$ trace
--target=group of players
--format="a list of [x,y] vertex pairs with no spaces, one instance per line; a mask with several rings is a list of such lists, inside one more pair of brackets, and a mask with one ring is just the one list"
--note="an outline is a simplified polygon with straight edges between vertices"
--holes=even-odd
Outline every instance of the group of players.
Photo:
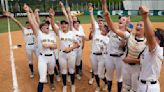
[[[50,89],[53,90],[55,89],[54,82],[54,72],[57,76],[57,81],[60,81],[60,73],[62,78],[63,84],[63,92],[67,92],[67,88],[66,81],[71,81],[71,92],[75,92],[75,73],[78,80],[81,80],[82,74],[82,51],[84,47],[84,41],[92,40],[91,58],[92,72],[92,77],[89,81],[89,84],[92,84],[95,77],[97,87],[94,92],[100,92],[100,79],[104,80],[104,86],[102,90],[108,90],[108,92],[111,92],[113,76],[116,69],[117,90],[119,92],[123,91],[124,92],[160,92],[159,79],[163,55],[162,49],[159,45],[161,38],[159,31],[154,31],[149,18],[149,11],[146,7],[142,6],[139,7],[139,11],[141,16],[143,20],[138,22],[135,30],[133,30],[129,21],[129,17],[125,16],[122,16],[119,18],[118,27],[114,24],[111,18],[106,4],[106,0],[102,0],[102,7],[104,18],[99,15],[97,21],[95,19],[93,13],[93,7],[90,3],[89,7],[89,11],[91,19],[91,25],[92,25],[90,33],[88,37],[86,36],[78,18],[74,16],[71,16],[70,7],[65,7],[60,0],[59,4],[65,16],[65,20],[55,23],[54,18],[55,13],[53,9],[49,9],[49,15],[41,24],[39,16],[38,9],[33,12],[31,8],[28,5],[24,4],[24,9],[27,14],[27,18],[26,27],[25,27],[18,21],[12,16],[10,12],[5,12],[4,15],[10,17],[13,21],[17,23],[23,33],[26,44],[26,51],[29,62],[29,66],[31,73],[30,77],[33,78],[34,77],[33,62],[33,51],[38,58],[38,63],[39,79],[37,91],[42,92],[44,87],[44,83],[47,83],[47,72],[50,79]],[[58,36],[60,45],[58,48],[56,38]]]

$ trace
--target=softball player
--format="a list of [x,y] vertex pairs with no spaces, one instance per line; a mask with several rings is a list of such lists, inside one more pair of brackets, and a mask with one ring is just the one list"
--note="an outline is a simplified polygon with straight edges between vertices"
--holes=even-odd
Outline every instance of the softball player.
[[[58,55],[58,49],[55,49],[54,54],[55,56],[55,60],[57,61],[55,61],[57,65],[56,67],[55,65],[54,72],[55,72],[57,81],[60,81],[59,70],[58,72],[59,68]],[[45,20],[43,22],[47,23],[49,25],[50,33],[50,35],[51,33],[53,37],[54,36],[56,40],[56,35],[52,29],[52,26],[50,24],[50,20],[51,20],[50,16],[45,16]],[[40,23],[39,10],[40,9],[35,9],[34,13],[35,17],[36,20],[39,25]],[[59,30],[59,27],[56,23],[55,25]],[[58,66],[58,71],[57,69]]]
[[[80,26],[80,19],[79,21],[78,17],[74,16],[72,16],[72,19],[74,23],[73,24],[75,31],[80,42],[80,46],[81,44],[80,49],[81,47],[80,53],[78,50],[77,52],[78,56],[77,54],[76,67],[76,75],[77,79],[81,79],[82,73],[82,50],[84,47],[84,41],[86,37],[85,38],[84,30],[82,26],[81,24]],[[80,37],[78,37],[79,34]]]
[[[112,84],[113,76],[115,68],[116,70],[116,76],[117,84],[118,92],[121,92],[122,86],[122,59],[123,61],[122,57],[123,53],[124,53],[123,48],[124,47],[126,43],[125,39],[123,39],[116,34],[112,31],[110,31],[108,35],[109,39],[108,48],[108,58],[105,63],[106,72],[106,76],[108,83],[108,92],[111,92]],[[120,30],[122,31],[126,31],[126,17],[124,16],[120,18],[119,23],[120,21],[119,26],[118,24]]]
[[79,27],[80,21],[73,21],[73,31],[75,34],[77,39],[80,46],[79,48],[75,49],[77,55],[76,60],[76,75],[77,79],[79,79],[80,81],[81,77],[81,76],[79,72],[80,70],[80,66],[82,58],[82,48],[83,50],[84,39],[83,39],[85,36],[84,32],[82,29],[81,31]]
[[163,48],[159,45],[161,40],[161,36],[160,31],[158,31],[154,32],[153,29],[151,22],[149,18],[149,10],[144,6],[140,6],[139,9],[145,25],[144,24],[146,39],[147,37],[147,45],[145,50],[141,58],[141,62],[140,60],[141,65],[141,69],[139,79],[139,85],[137,91],[138,92],[160,92],[160,87],[158,79],[159,79],[160,75],[161,68],[162,66],[163,54]]
[[[132,92],[137,90],[138,82],[138,78],[140,70],[140,64],[139,66],[140,61],[139,58],[140,60],[140,55],[141,55],[145,47],[146,39],[145,41],[144,32],[144,25],[143,21],[138,22],[136,29],[136,33],[131,33],[131,36],[128,32],[124,32],[119,29],[116,28],[113,23],[110,17],[109,13],[107,9],[106,2],[106,0],[102,0],[103,9],[105,18],[106,18],[108,24],[111,28],[113,32],[114,32],[119,36],[123,38],[127,39],[127,47],[126,45],[127,49],[126,56],[123,60],[124,61],[123,66],[123,77],[124,85],[123,90],[124,92],[128,92],[130,91]],[[122,24],[121,21],[120,24]]]
[[[59,54],[58,49],[55,49],[54,53],[55,55],[56,65],[54,69],[55,75],[56,75],[56,79],[59,83],[60,79],[61,81],[59,73],[60,71],[59,61],[58,54],[58,52]],[[50,16],[46,16],[45,22],[49,24],[49,28],[51,33],[52,33],[52,36],[53,34],[56,40],[56,36],[57,36],[54,32],[50,23],[51,21],[51,20]],[[56,23],[55,25],[57,28],[58,30],[59,28],[59,27]]]
[[[88,82],[88,84],[92,85],[94,80],[94,74],[92,69],[90,70],[91,74],[91,77]],[[101,15],[97,15],[97,18],[98,22],[104,20],[102,16]],[[90,30],[89,38],[90,36],[89,40],[93,39],[92,38],[92,36],[91,36],[93,32],[93,28],[90,28],[91,32]],[[98,28],[99,28],[98,24],[99,23],[95,22],[95,27]]]
[[93,7],[91,6],[89,6],[89,10],[91,18],[92,26],[93,26],[93,30],[94,32],[92,34],[93,38],[91,37],[89,37],[93,39],[92,45],[92,49],[91,60],[93,73],[94,73],[97,85],[97,87],[95,91],[95,92],[99,92],[100,90],[100,79],[104,79],[103,80],[105,83],[103,90],[106,90],[107,88],[106,80],[105,75],[105,62],[107,55],[107,45],[109,40],[107,34],[110,31],[107,28],[109,27],[105,26],[103,20],[99,20],[98,23],[98,28],[96,24],[97,24],[94,18],[93,13]]
[[31,26],[29,22],[27,20],[26,23],[26,27],[25,27],[17,20],[12,16],[10,12],[5,12],[4,15],[10,17],[19,27],[22,31],[24,39],[25,39],[26,47],[26,52],[29,64],[30,72],[31,70],[30,78],[33,78],[34,77],[33,62],[33,54],[34,52],[36,56],[38,56],[35,43],[35,37],[31,28]]
[[[71,25],[71,23],[68,24],[68,22],[64,20],[62,21],[61,22],[61,30],[58,30],[54,24],[54,12],[51,8],[50,12],[51,18],[51,24],[53,29],[56,33],[57,34],[58,34],[60,41],[59,39],[60,45],[59,59],[60,69],[62,74],[63,84],[63,92],[67,92],[66,80],[67,72],[67,66],[71,77],[71,92],[75,92],[75,86],[74,82],[75,78],[74,71],[75,73],[74,67],[75,69],[76,55],[75,51],[73,51],[74,49],[79,47],[78,41],[77,40],[73,31],[70,30],[72,30]],[[70,18],[70,13],[68,13],[68,14]]]
[[24,9],[27,14],[28,20],[31,25],[33,29],[33,31],[36,37],[37,37],[38,43],[38,47],[40,55],[39,55],[38,59],[38,63],[39,77],[40,77],[38,85],[38,92],[42,92],[43,91],[44,83],[48,82],[47,81],[47,70],[50,76],[50,89],[53,90],[54,90],[54,69],[55,65],[54,54],[54,49],[56,49],[57,48],[56,41],[55,37],[51,34],[50,35],[49,27],[47,23],[43,23],[39,25],[38,24],[35,19],[35,17],[31,9],[25,4],[24,7]]

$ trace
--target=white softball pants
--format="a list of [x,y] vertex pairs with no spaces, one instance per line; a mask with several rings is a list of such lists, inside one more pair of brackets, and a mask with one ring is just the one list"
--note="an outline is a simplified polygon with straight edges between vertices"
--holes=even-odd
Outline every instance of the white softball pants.
[[73,74],[75,71],[75,65],[76,59],[76,55],[75,51],[72,51],[68,53],[65,53],[61,51],[59,53],[59,61],[60,69],[62,74],[67,74],[67,68],[70,74]]
[[140,71],[140,65],[136,64],[138,65],[131,65],[123,63],[123,69],[122,67],[123,77],[124,85],[123,86],[123,90],[126,90],[137,91],[138,84],[138,80]]
[[144,84],[140,82],[139,81],[137,92],[160,92],[160,85],[158,81],[156,84]]
[[82,49],[80,48],[79,47],[76,51],[76,64],[78,67],[81,63],[82,57]]
[[105,61],[106,75],[105,73],[106,78],[108,81],[112,81],[113,79],[114,71],[116,68],[116,79],[118,82],[122,82],[122,57],[115,57],[108,55],[107,60]]
[[105,57],[106,59],[107,55],[96,55],[92,54],[91,56],[91,60],[92,68],[94,75],[98,75],[100,79],[103,79],[105,76]]
[[51,56],[46,56],[43,54],[44,55],[39,55],[38,61],[38,65],[39,77],[40,77],[39,82],[44,83],[48,82],[47,81],[47,72],[48,70],[48,74],[54,74],[54,68],[56,64],[56,63],[55,59],[54,54]]
[[36,54],[34,55],[38,57],[38,52],[35,46],[36,45],[26,45],[26,53],[28,60],[29,64],[33,64],[33,53]]

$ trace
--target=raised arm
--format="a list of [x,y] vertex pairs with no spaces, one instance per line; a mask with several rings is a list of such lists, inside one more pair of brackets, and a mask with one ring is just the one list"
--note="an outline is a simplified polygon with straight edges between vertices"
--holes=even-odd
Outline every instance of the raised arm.
[[117,28],[114,24],[110,16],[110,14],[107,8],[106,0],[102,0],[102,11],[103,9],[105,19],[108,25],[111,29],[111,30],[117,34],[119,36],[123,38],[125,38],[125,33]]
[[[93,26],[95,26],[95,23],[96,21],[93,14],[93,7],[91,3],[88,5],[90,15],[92,27]],[[94,28],[95,28],[96,27],[94,27]]]
[[31,25],[35,36],[39,35],[38,34],[39,28],[39,24],[36,22],[35,17],[31,9],[28,5],[24,4],[24,9],[27,14],[27,16],[28,20]]
[[40,20],[39,13],[40,10],[39,9],[35,9],[34,13],[37,23],[40,24]]
[[149,10],[144,6],[140,6],[139,9],[140,12],[143,20],[144,22],[144,31],[146,36],[147,42],[149,49],[149,51],[155,50],[154,49],[158,43],[157,43],[153,29],[151,22],[149,18],[149,14],[148,16],[149,12]]
[[18,25],[21,30],[23,29],[23,26],[20,21],[19,21],[13,16],[12,16],[10,12],[4,12],[3,15],[9,17]]
[[70,30],[73,30],[73,20],[71,14],[70,7],[67,7],[66,9],[68,13],[69,23]]
[[59,0],[59,5],[62,10],[63,13],[67,21],[69,21],[69,18],[64,5],[61,0],[60,2]]
[[57,35],[58,35],[59,31],[59,29],[55,26],[54,19],[55,12],[53,12],[55,11],[51,8],[50,7],[49,14],[51,18],[51,21],[50,22],[52,26],[52,28]]

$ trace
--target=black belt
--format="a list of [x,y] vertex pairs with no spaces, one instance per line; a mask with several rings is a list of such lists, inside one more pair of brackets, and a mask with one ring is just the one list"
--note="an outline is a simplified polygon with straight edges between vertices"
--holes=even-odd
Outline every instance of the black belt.
[[[44,54],[44,56],[52,56],[54,54]],[[43,55],[41,52],[40,55]]]
[[132,66],[137,64],[135,63],[127,63]]
[[[147,84],[148,81],[142,80],[140,80],[141,83],[146,84]],[[151,81],[148,83],[152,84],[156,84],[158,82],[156,81]]]
[[68,52],[60,50],[61,52],[68,53],[72,52],[74,50],[72,50]]
[[34,43],[30,43],[27,45],[34,45]]
[[95,55],[102,55],[102,53],[92,53]]
[[116,57],[120,57],[124,54],[110,54],[110,56]]
[[103,53],[93,53],[94,55],[98,55],[109,54],[107,52]]

